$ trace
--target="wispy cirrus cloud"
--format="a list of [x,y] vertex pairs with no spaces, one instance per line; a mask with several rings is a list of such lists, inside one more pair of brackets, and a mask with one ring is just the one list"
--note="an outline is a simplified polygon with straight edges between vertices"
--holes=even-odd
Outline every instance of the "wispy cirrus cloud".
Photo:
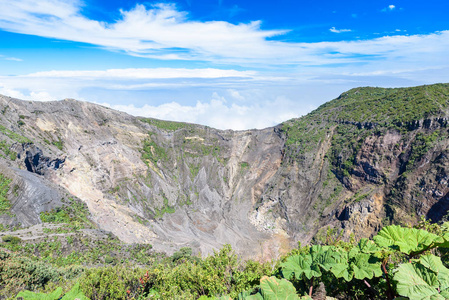
[[0,59],[6,60],[9,61],[22,62],[23,60],[19,58],[6,56],[2,55],[0,55]]
[[353,30],[349,29],[337,29],[334,27],[332,27],[328,30],[331,32],[336,33],[351,32]]
[[73,71],[46,71],[29,74],[23,76],[28,77],[51,78],[101,78],[106,79],[110,78],[123,79],[155,79],[186,78],[201,78],[205,79],[218,78],[226,78],[230,77],[241,78],[250,78],[256,75],[256,71],[243,71],[209,68],[197,69],[175,68],[128,68],[126,69],[114,69],[87,71],[83,70]]

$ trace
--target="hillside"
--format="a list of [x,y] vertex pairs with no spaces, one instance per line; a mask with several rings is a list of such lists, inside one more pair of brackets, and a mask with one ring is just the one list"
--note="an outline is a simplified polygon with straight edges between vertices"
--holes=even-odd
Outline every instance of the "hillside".
[[434,221],[445,219],[449,206],[448,196],[449,148],[448,132],[449,84],[433,85],[399,89],[365,88],[352,89],[307,115],[264,130],[222,131],[198,125],[135,117],[97,105],[73,100],[50,102],[30,102],[0,96],[0,168],[1,172],[0,221],[4,230],[42,224],[44,212],[60,211],[59,207],[79,207],[67,213],[73,217],[83,212],[82,228],[96,231],[100,236],[110,232],[123,242],[152,244],[154,250],[172,253],[182,247],[191,247],[195,253],[207,254],[228,242],[241,256],[268,259],[284,253],[299,242],[324,240],[329,231],[346,239],[372,236],[383,226],[392,223],[416,223],[422,215]]

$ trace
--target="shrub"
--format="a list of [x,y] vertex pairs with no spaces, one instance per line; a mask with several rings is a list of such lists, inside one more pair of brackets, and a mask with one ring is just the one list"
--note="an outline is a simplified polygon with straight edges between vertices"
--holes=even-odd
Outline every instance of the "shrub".
[[2,241],[6,243],[14,244],[18,244],[22,241],[19,237],[10,235],[4,235],[6,236],[2,236]]

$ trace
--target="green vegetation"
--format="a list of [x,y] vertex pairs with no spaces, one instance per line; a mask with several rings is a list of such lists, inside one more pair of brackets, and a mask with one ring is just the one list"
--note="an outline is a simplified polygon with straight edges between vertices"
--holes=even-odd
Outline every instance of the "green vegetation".
[[89,228],[93,226],[91,221],[89,219],[89,211],[86,205],[82,202],[78,200],[74,200],[73,198],[69,198],[69,203],[61,207],[59,207],[50,211],[40,213],[40,218],[42,222],[52,223],[59,224],[63,223],[68,224],[74,229]]
[[243,175],[249,168],[249,164],[246,162],[240,162],[240,174]]
[[307,152],[311,152],[318,147],[321,142],[323,142],[330,133],[330,127],[328,123],[322,122],[312,117],[312,114],[315,116],[312,112],[308,115],[299,119],[296,119],[285,122],[282,126],[282,131],[285,132],[287,138],[286,143],[287,153],[293,158],[298,158]]
[[73,288],[62,297],[63,290],[60,286],[54,291],[48,294],[46,293],[40,293],[28,291],[21,291],[16,297],[21,297],[25,300],[62,300],[71,300],[75,299],[82,300],[90,300],[83,293],[80,289],[79,282],[73,286]]
[[[326,103],[306,116],[283,123],[282,130],[286,136],[286,154],[297,158],[307,152],[312,152],[332,133],[332,128],[336,126],[336,136],[333,137],[332,146],[352,152],[348,146],[355,145],[360,145],[360,141],[368,134],[372,134],[374,130],[384,128],[413,130],[412,122],[430,117],[434,118],[444,114],[444,108],[449,105],[449,84],[436,84],[436,85],[391,89],[365,87],[353,89],[341,95],[336,99]],[[337,149],[333,149],[333,156],[341,153]],[[350,166],[343,169],[349,173]],[[360,135],[363,127],[364,136]],[[348,157],[352,154],[348,153]]]
[[179,129],[185,128],[189,128],[193,125],[187,123],[170,121],[166,121],[162,120],[147,118],[140,118],[140,121],[144,122],[163,130],[168,131],[175,131]]
[[398,88],[392,89],[365,87],[353,89],[341,95],[336,99],[326,103],[317,109],[318,113],[334,120],[341,120],[357,122],[368,122],[377,123],[381,125],[392,124],[404,124],[412,121],[425,119],[431,116],[436,117],[443,113],[443,109],[449,105],[449,84],[437,84],[406,88]]
[[420,158],[429,151],[429,150],[434,144],[440,136],[441,134],[441,130],[437,130],[430,134],[427,135],[421,132],[417,133],[414,140],[412,144],[412,152],[407,164],[407,170],[410,170],[413,166],[416,160]]
[[175,208],[170,206],[169,207],[168,200],[165,195],[162,195],[164,202],[164,204],[162,208],[160,209],[155,208],[155,218],[160,219],[158,218],[162,218],[162,217],[165,213],[169,213],[170,214],[175,213]]
[[9,192],[10,188],[10,184],[12,180],[8,178],[2,174],[0,174],[0,214],[7,212],[10,208],[10,203],[8,199],[7,198],[7,193]]
[[[137,267],[134,260],[125,260],[110,246],[104,247],[99,243],[90,246],[89,255],[93,257],[95,249],[101,249],[102,256],[97,256],[95,261],[87,258],[61,263],[60,257],[68,255],[56,252],[62,249],[56,240],[34,245],[23,242],[17,245],[4,243],[0,246],[15,250],[15,254],[0,251],[0,282],[3,295],[29,297],[23,299],[57,299],[74,295],[88,299],[215,299],[309,299],[318,290],[338,299],[390,299],[401,297],[412,299],[447,299],[449,295],[449,268],[449,222],[440,226],[424,221],[414,228],[395,226],[384,227],[373,239],[362,239],[358,242],[348,243],[335,239],[326,239],[327,245],[299,246],[280,260],[262,264],[251,260],[241,262],[228,244],[207,258],[194,257],[191,248],[182,248],[170,257],[158,256],[147,248],[133,253],[132,257],[152,257],[146,260],[140,260]],[[133,249],[129,245],[122,255]],[[51,253],[45,253],[52,247]]]
[[33,142],[29,139],[14,132],[1,125],[0,126],[0,132],[2,133],[11,139],[19,143],[30,143]]
[[58,141],[55,141],[51,143],[56,146],[59,150],[63,150],[63,144],[64,144],[62,140],[58,137]]
[[2,236],[2,240],[4,243],[8,243],[12,245],[16,245],[21,243],[19,242],[23,241],[18,237],[10,235],[4,235],[6,236]]
[[14,161],[17,157],[17,153],[11,150],[11,145],[6,142],[7,141],[2,140],[1,142],[0,140],[0,150],[7,156],[12,160]]
[[158,145],[150,138],[149,139],[145,139],[143,142],[143,147],[141,151],[142,155],[142,159],[147,165],[149,160],[150,161],[155,165],[157,165],[158,161],[162,160],[163,161],[167,161],[168,157],[165,148]]

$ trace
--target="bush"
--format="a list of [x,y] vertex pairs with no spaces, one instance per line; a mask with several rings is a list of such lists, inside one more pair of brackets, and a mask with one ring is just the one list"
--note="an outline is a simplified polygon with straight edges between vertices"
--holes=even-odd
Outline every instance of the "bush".
[[10,235],[4,235],[6,236],[2,236],[2,241],[6,243],[14,244],[15,245],[21,243],[22,240],[19,237]]
[[[81,289],[86,296],[91,299],[101,299],[105,300],[110,299],[128,299],[128,296],[133,296],[137,295],[140,287],[139,281],[144,275],[144,270],[137,268],[132,268],[131,266],[121,265],[122,266],[106,267],[86,270],[79,280]],[[127,291],[131,291],[128,295]]]

